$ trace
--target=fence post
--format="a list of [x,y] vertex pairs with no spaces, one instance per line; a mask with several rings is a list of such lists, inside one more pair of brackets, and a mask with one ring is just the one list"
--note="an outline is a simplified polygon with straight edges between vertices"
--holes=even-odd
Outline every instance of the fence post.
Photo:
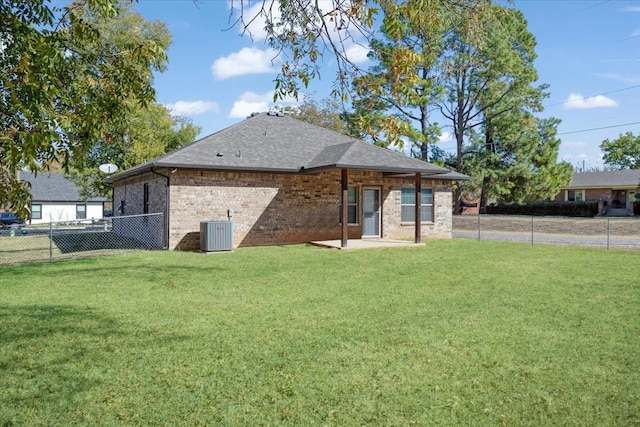
[[478,239],[480,242],[481,238],[481,218],[479,213],[478,215]]
[[607,250],[609,250],[610,242],[610,218],[607,218]]
[[52,226],[53,222],[50,222],[50,230],[49,238],[50,236],[49,253],[49,262],[52,263],[53,261],[53,247],[52,249],[53,243],[53,228]]
[[534,242],[534,216],[532,216],[531,219],[531,243],[533,246]]

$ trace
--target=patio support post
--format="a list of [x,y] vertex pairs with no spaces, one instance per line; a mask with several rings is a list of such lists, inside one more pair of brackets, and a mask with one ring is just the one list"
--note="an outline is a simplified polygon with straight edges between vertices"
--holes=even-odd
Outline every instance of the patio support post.
[[342,217],[341,226],[341,247],[347,247],[348,233],[348,174],[347,169],[341,169],[341,190],[342,194],[341,201],[341,213],[342,211],[341,219]]
[[421,173],[416,173],[415,176],[415,243],[417,244],[421,243]]

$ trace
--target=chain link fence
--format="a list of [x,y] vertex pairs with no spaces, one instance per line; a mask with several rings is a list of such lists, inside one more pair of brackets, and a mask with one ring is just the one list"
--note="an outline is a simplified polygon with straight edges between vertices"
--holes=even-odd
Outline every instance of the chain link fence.
[[592,246],[593,247],[640,250],[640,218],[628,217],[569,218],[551,217],[488,215],[455,215],[453,219],[453,238],[469,238],[481,240],[496,240],[520,242]]
[[164,217],[163,213],[113,217],[96,220],[83,220],[56,222],[34,225],[8,227],[0,230],[0,266],[9,265],[35,263],[100,256],[121,253],[136,250],[159,250],[165,248]]

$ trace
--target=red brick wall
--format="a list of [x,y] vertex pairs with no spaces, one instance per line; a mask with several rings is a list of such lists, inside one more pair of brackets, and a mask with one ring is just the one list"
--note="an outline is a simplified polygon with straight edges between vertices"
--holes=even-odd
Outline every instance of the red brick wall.
[[[601,200],[606,201],[610,204],[611,198],[612,189],[585,189],[584,192],[585,201],[597,201]],[[555,196],[555,201],[562,202],[566,201],[566,194],[567,190],[563,190]]]
[[612,193],[611,189],[586,189],[585,192],[585,201],[601,201],[599,200],[606,201],[609,205],[611,202],[611,197]]

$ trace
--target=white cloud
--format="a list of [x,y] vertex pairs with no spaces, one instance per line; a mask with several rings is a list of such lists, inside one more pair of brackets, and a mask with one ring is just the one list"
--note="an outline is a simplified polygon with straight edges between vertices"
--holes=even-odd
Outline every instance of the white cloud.
[[[265,3],[258,1],[251,7],[243,11],[243,15],[246,20],[251,20],[245,29],[242,25],[239,25],[239,30],[241,33],[245,33],[253,39],[259,41],[265,40],[267,36],[265,29],[266,23],[266,17],[262,11]],[[271,11],[274,21],[279,21],[281,16],[280,11],[278,7],[273,7]]]
[[[278,6],[270,7],[268,4],[258,0],[253,6],[244,9],[243,14],[245,20],[248,24],[245,29],[241,24],[239,28],[240,33],[244,33],[249,36],[254,40],[261,41],[267,39],[267,34],[265,30],[268,16],[273,23],[280,23],[282,20],[282,15]],[[325,10],[329,11],[334,9],[334,5],[332,0],[320,0],[316,3],[321,12],[326,17],[326,13],[323,12],[323,5]],[[337,29],[328,26],[328,31],[334,33]],[[296,32],[300,33],[301,27],[297,27]],[[330,26],[331,21],[327,22]]]
[[[319,0],[316,4],[327,21],[327,25],[326,30],[336,45],[342,45],[344,49],[344,53],[349,60],[356,64],[361,64],[368,60],[367,55],[370,49],[364,46],[365,43],[359,43],[363,38],[357,30],[349,30],[340,26],[337,19],[328,19],[326,11],[332,11],[335,5],[333,0]],[[281,13],[278,7],[268,8],[263,2],[259,1],[251,7],[243,11],[243,15],[247,21],[251,20],[247,25],[246,29],[240,25],[239,30],[241,33],[249,36],[255,41],[261,41],[266,40],[267,34],[265,30],[267,18],[266,14],[269,14],[272,21],[277,23],[281,21]],[[301,27],[296,27],[295,31],[300,34],[302,33]],[[346,2],[343,7],[347,8],[350,2]]]
[[[228,117],[231,118],[245,118],[256,112],[264,112],[268,111],[270,107],[274,105],[273,99],[274,95],[274,91],[271,91],[261,94],[250,91],[245,91],[234,103]],[[294,99],[296,98],[289,98],[282,100],[278,100],[275,104],[282,105],[290,105],[300,103]]]
[[[560,155],[560,159],[569,163],[576,167],[587,170],[593,167],[603,167],[603,155],[601,152],[597,153],[593,152],[583,152],[585,151],[574,154],[569,154],[565,153]],[[565,145],[563,142],[563,146]]]
[[578,93],[570,93],[569,97],[564,102],[564,109],[591,109],[596,108],[615,107],[619,104],[614,100],[603,95],[599,95],[591,97],[583,97]]
[[580,154],[574,155],[565,155],[561,156],[562,160],[573,164],[577,164],[578,162],[589,161],[591,157],[587,154],[583,153]]
[[571,142],[564,142],[562,143],[565,148],[569,148],[574,149],[579,148],[583,148],[587,146],[587,143],[584,141],[573,141]]
[[640,83],[640,78],[634,77],[630,77],[617,73],[597,73],[596,76],[597,77],[610,80],[618,81],[629,84],[636,84]]
[[240,51],[218,59],[214,61],[211,67],[212,74],[216,79],[221,80],[237,76],[252,74],[272,73],[276,71],[273,66],[273,62],[277,55],[276,51],[272,49],[263,50],[254,47],[241,49]]
[[628,12],[640,12],[640,7],[638,6],[631,6],[623,9],[623,11]]
[[231,112],[229,114],[229,118],[244,118],[255,112],[263,112],[268,110],[269,105],[273,98],[273,92],[269,92],[264,94],[257,94],[251,91],[247,91],[242,94],[239,99],[234,102]]
[[356,64],[360,64],[368,61],[369,59],[367,56],[369,52],[369,48],[359,44],[353,44],[346,49],[345,53],[347,58],[352,62]]
[[170,104],[165,104],[165,106],[173,115],[182,116],[196,115],[204,113],[211,111],[215,113],[219,112],[219,107],[216,102],[202,101],[177,101],[176,103]]
[[453,134],[450,133],[445,131],[440,135],[438,142],[440,143],[449,142],[453,141]]

